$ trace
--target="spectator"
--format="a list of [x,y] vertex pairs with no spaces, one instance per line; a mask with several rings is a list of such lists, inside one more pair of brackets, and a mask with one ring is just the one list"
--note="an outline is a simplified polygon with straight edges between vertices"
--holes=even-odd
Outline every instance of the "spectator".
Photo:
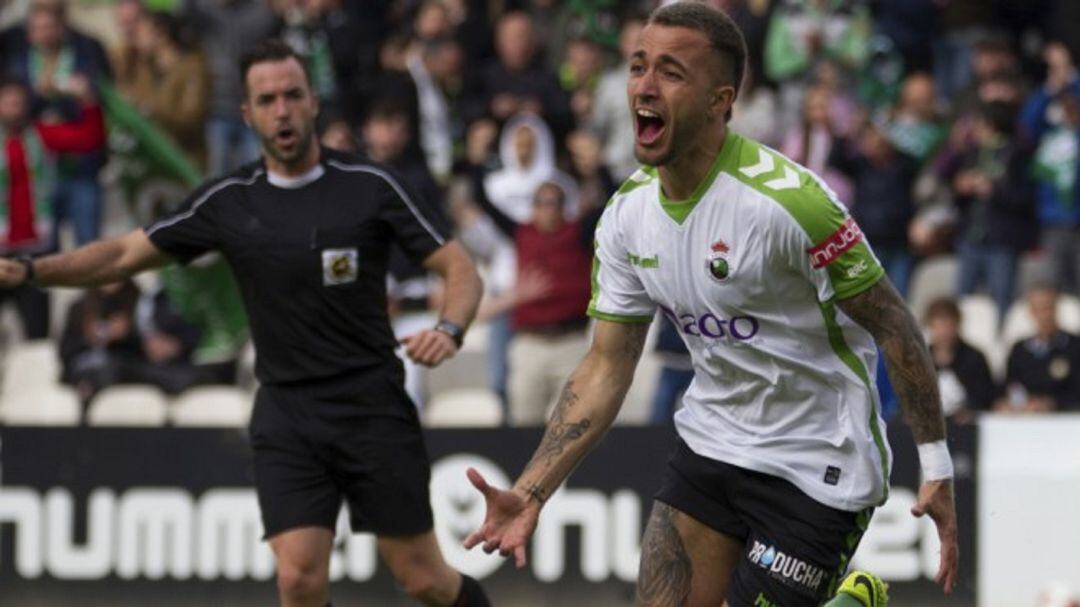
[[454,25],[450,9],[445,2],[438,0],[425,0],[420,6],[413,21],[413,34],[416,41],[422,44],[449,37],[453,35],[455,25]]
[[163,293],[145,298],[131,279],[89,291],[69,308],[59,350],[63,368],[61,381],[74,386],[85,407],[103,388],[116,384],[143,383],[155,385],[169,394],[177,394],[197,383],[217,383],[214,378],[204,377],[191,363],[191,355],[199,339],[198,331],[184,321],[170,309]]
[[578,186],[578,213],[590,235],[608,201],[618,188],[601,159],[601,144],[598,138],[583,129],[570,134],[567,139],[567,148],[569,152],[574,178]]
[[454,136],[460,137],[462,129],[455,119],[457,112],[457,101],[450,98],[460,92],[464,56],[460,45],[451,38],[437,38],[426,42],[407,61],[407,68],[416,86],[418,100],[420,144],[424,152],[429,169],[438,181],[443,182],[449,179],[454,159]]
[[778,108],[777,96],[771,88],[763,85],[748,67],[744,73],[742,85],[732,111],[732,119],[728,125],[733,131],[770,146],[778,146],[780,127],[776,119]]
[[914,73],[906,77],[903,81],[898,102],[892,113],[890,129],[890,134],[901,151],[915,158],[921,163],[926,162],[937,149],[944,139],[947,133],[941,122],[937,106],[937,100],[932,77],[926,73]]
[[559,141],[572,127],[572,117],[567,97],[553,74],[545,70],[538,52],[538,44],[532,22],[527,14],[522,12],[510,12],[499,18],[496,29],[496,46],[497,58],[484,67],[472,88],[473,98],[467,111],[469,122],[484,116],[490,116],[500,123],[521,112],[528,112],[544,116]]
[[1032,244],[1035,234],[1033,195],[1028,174],[1029,158],[1013,139],[1016,108],[1002,103],[991,103],[983,106],[975,125],[973,146],[945,165],[942,175],[951,182],[956,204],[960,214],[957,247],[960,264],[957,289],[960,295],[972,294],[984,281],[1003,319],[1012,302],[1020,254]]
[[764,51],[764,67],[766,77],[781,85],[781,103],[784,127],[792,124],[802,101],[802,97],[811,77],[822,62],[832,63],[838,66],[842,77],[860,70],[869,55],[869,41],[872,28],[869,10],[864,2],[857,0],[838,3],[825,0],[782,0],[771,15]]
[[244,99],[238,65],[240,55],[257,42],[274,34],[279,28],[278,19],[269,7],[266,0],[184,0],[182,4],[184,16],[194,30],[200,32],[211,81],[211,94],[209,102],[209,115],[205,124],[208,175],[215,176],[229,172],[242,164],[256,159],[259,155],[258,141],[240,116],[241,103]]
[[544,120],[532,114],[522,114],[513,117],[506,122],[499,139],[499,158],[503,168],[485,175],[482,180],[484,195],[502,212],[518,223],[525,223],[532,214],[534,194],[541,183],[548,181],[557,181],[568,195],[564,206],[568,216],[576,215],[578,210],[576,188],[571,179],[556,168],[555,139]]
[[597,87],[589,122],[589,129],[599,137],[603,147],[603,162],[616,182],[621,182],[628,178],[639,166],[633,155],[634,140],[635,136],[627,99],[627,88],[629,77],[629,60],[636,47],[638,37],[645,22],[637,17],[624,21],[619,36],[619,50],[622,61],[619,65],[606,71],[601,77]]
[[360,33],[352,14],[344,6],[342,0],[292,0],[282,16],[284,23],[280,36],[292,47],[306,58],[314,92],[320,97],[320,120],[324,121],[339,117],[350,119],[355,117],[356,101],[353,97],[359,65],[359,57],[356,48]]
[[206,117],[210,82],[202,56],[188,49],[181,39],[179,23],[173,16],[159,12],[146,12],[137,21],[134,29],[133,54],[125,55],[126,62],[115,66],[117,87],[133,104],[166,132],[198,166],[205,168],[206,159],[205,140],[202,130]]
[[548,181],[535,191],[533,213],[528,222],[518,225],[492,207],[486,209],[503,229],[513,233],[517,263],[517,275],[528,281],[540,281],[545,288],[541,295],[526,301],[518,301],[512,312],[513,337],[510,344],[508,389],[510,422],[517,426],[543,424],[567,377],[587,348],[586,330],[588,322],[585,312],[590,296],[591,234],[584,232],[580,222],[566,219],[567,194],[558,183]]
[[937,371],[944,415],[956,423],[968,423],[973,421],[975,412],[989,410],[997,396],[996,389],[987,361],[984,354],[960,338],[961,311],[952,298],[941,298],[929,303],[923,318],[923,324],[927,333],[929,350]]
[[836,132],[830,113],[831,99],[831,90],[822,86],[816,86],[808,90],[804,98],[802,120],[799,129],[791,132],[784,140],[780,149],[784,154],[813,171],[823,179],[840,201],[849,206],[854,202],[851,181],[842,173],[828,163],[835,144]]
[[[962,115],[977,110],[980,103],[988,101],[1018,101],[1014,99],[1001,98],[1001,85],[1007,82],[1020,82],[1018,59],[1008,41],[998,36],[985,36],[974,43],[970,56],[970,66],[966,77],[967,83],[944,100],[950,104],[954,114]],[[1017,86],[1017,93],[1021,87]]]
[[320,142],[322,146],[335,150],[353,153],[359,152],[359,147],[350,125],[346,120],[338,118],[330,121],[325,125],[320,136]]
[[850,178],[853,183],[853,215],[870,242],[874,243],[874,250],[890,278],[900,293],[906,296],[908,283],[914,260],[908,245],[908,226],[915,213],[912,190],[918,167],[916,160],[896,149],[880,127],[867,123],[856,138],[844,140],[834,147],[830,157],[830,164]]
[[560,81],[563,89],[569,97],[575,124],[584,124],[590,116],[598,82],[604,67],[604,56],[599,44],[587,37],[581,36],[569,40],[566,47],[564,59],[559,71]]
[[[30,120],[30,91],[23,83],[13,80],[0,82],[0,125],[4,134],[3,169],[0,173],[4,186],[4,202],[0,209],[3,216],[3,239],[0,248],[5,255],[27,255],[44,253],[55,249],[52,203],[57,182],[57,153],[76,152],[97,149],[103,144],[105,135],[101,111],[94,103],[89,82],[82,76],[74,75],[66,82],[67,90],[81,99],[81,115],[77,121],[59,124]],[[13,299],[21,317],[25,334],[28,339],[40,339],[49,336],[49,299],[47,293],[31,285],[25,285],[12,290],[0,290],[0,300]]]
[[1057,320],[1057,290],[1050,285],[1038,285],[1028,293],[1027,300],[1029,311],[1035,323],[1035,335],[1014,344],[1008,358],[1006,380],[1007,397],[995,403],[995,410],[1009,412],[1036,412],[1080,410],[1080,338],[1060,329]]
[[123,74],[128,67],[135,65],[138,53],[135,47],[136,29],[147,11],[141,0],[118,0],[115,5],[113,14],[116,32],[116,44],[109,51],[109,63],[117,77],[118,83],[124,79]]
[[[413,128],[407,108],[389,102],[375,102],[363,126],[362,132],[365,149],[371,159],[387,165],[393,169],[421,195],[416,204],[441,206],[442,195],[428,169],[421,152],[412,140]],[[438,320],[429,301],[435,293],[428,272],[422,265],[412,262],[402,250],[395,246],[390,250],[389,273],[387,294],[391,312],[392,326],[397,337],[412,335],[419,329],[430,327]],[[404,362],[406,378],[405,383],[406,389],[415,404],[422,408],[426,401],[426,370],[400,353]]]
[[1038,219],[1041,227],[1041,246],[1049,260],[1049,279],[1067,293],[1080,294],[1080,188],[1077,181],[1077,173],[1080,168],[1080,80],[1070,54],[1060,42],[1048,45],[1044,54],[1048,67],[1045,84],[1033,94],[1024,106],[1021,116],[1021,132],[1034,149],[1034,170]]
[[[104,49],[98,41],[71,29],[66,22],[66,4],[60,0],[35,0],[31,5],[24,29],[16,28],[5,34],[7,73],[29,85],[34,94],[32,115],[44,112],[61,120],[77,120],[80,114],[80,102],[72,92],[72,79],[79,75],[93,84],[100,78],[110,78],[109,65]],[[104,141],[95,147],[76,154],[65,154],[59,160],[57,182],[54,189],[53,212],[54,242],[59,242],[59,228],[63,222],[71,222],[76,243],[80,245],[99,238],[102,201],[102,193],[97,174],[105,164]]]
[[941,29],[936,41],[934,51],[934,71],[937,90],[942,99],[947,102],[955,98],[963,89],[969,85],[973,77],[973,65],[978,63],[972,59],[981,49],[976,48],[980,41],[986,40],[994,24],[992,12],[983,0],[953,0],[943,4],[939,14],[939,21]]

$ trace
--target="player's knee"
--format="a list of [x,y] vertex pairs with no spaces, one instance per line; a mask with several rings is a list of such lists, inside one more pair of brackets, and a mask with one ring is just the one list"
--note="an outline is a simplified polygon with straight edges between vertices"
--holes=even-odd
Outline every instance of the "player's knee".
[[279,564],[277,575],[277,583],[280,594],[291,599],[306,599],[318,597],[325,592],[328,580],[319,568],[309,568],[284,564]]
[[418,568],[397,576],[397,582],[404,592],[414,599],[423,602],[428,602],[442,594],[446,594],[440,586],[438,578],[433,572]]

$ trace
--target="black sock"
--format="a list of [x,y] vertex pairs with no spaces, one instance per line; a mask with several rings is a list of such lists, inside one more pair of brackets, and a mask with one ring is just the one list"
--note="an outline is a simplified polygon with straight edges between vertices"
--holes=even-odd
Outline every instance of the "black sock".
[[451,607],[490,607],[490,603],[486,595],[478,581],[469,576],[462,574],[462,585],[458,596]]

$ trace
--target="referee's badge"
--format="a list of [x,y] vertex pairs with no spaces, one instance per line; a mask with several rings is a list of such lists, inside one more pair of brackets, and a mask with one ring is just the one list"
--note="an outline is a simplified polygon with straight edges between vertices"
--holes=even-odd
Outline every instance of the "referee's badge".
[[322,254],[323,282],[324,286],[338,285],[356,282],[358,273],[358,256],[357,247],[347,248],[323,249]]

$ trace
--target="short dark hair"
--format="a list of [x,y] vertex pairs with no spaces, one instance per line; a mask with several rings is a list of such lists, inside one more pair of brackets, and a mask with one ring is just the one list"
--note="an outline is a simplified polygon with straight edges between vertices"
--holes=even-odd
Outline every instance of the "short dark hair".
[[412,120],[412,115],[408,107],[408,101],[394,96],[386,96],[378,98],[372,102],[364,118],[364,123],[368,123],[376,120],[382,120],[403,119],[411,124]]
[[269,38],[258,43],[242,54],[239,63],[241,83],[246,96],[247,90],[247,75],[253,66],[260,63],[284,61],[291,58],[296,60],[302,68],[307,84],[311,86],[312,82],[306,58],[280,39],[274,38]]
[[940,317],[947,317],[956,322],[960,322],[962,315],[961,311],[955,299],[951,297],[942,297],[934,300],[928,305],[924,313],[923,318],[924,324],[928,324],[932,319]]
[[[683,27],[701,32],[705,35],[714,51],[721,55],[726,61],[730,61],[730,73],[724,75],[735,88],[737,96],[744,74],[748,51],[742,32],[732,19],[722,11],[696,1],[680,1],[660,7],[651,13],[647,23],[670,27]],[[728,121],[731,117],[730,110],[725,117]]]

